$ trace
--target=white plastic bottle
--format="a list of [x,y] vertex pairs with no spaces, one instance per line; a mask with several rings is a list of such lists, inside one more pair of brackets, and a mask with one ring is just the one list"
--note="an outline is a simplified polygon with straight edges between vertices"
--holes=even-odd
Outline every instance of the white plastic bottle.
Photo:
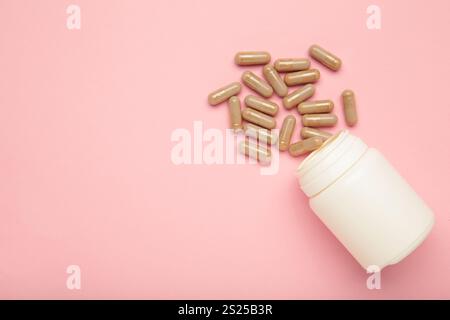
[[299,166],[297,173],[301,188],[309,198],[310,207],[360,264],[365,269],[374,265],[380,268],[397,263],[409,254],[426,238],[434,223],[434,216],[432,211],[384,157],[380,152],[373,148],[369,148],[362,140],[346,131],[343,131],[331,138],[320,148],[308,156]]

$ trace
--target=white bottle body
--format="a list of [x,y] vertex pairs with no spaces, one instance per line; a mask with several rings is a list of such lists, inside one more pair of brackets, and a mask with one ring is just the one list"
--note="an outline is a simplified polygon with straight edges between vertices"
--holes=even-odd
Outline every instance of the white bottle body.
[[[354,142],[350,143],[345,153],[331,164],[337,166],[341,163],[341,173],[338,178],[327,184],[323,184],[318,193],[310,196],[310,207],[337,238],[361,265],[365,269],[373,265],[377,266],[381,269],[388,265],[397,263],[410,253],[426,238],[434,223],[434,216],[431,210],[412,188],[384,157],[375,149],[366,147],[357,137]],[[342,159],[354,149],[358,142],[361,149],[355,153],[355,157],[345,165]],[[317,177],[313,177],[310,181],[316,182],[330,174],[330,170],[325,170]],[[314,166],[325,165],[327,158]]]

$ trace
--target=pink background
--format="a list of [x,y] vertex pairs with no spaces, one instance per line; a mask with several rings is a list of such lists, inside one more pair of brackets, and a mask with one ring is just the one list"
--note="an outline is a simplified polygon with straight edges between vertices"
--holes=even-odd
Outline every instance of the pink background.
[[[270,299],[329,298],[450,298],[450,213],[449,209],[450,151],[449,61],[450,1],[263,1],[259,0],[243,1],[32,1],[0,0],[0,298],[266,298]],[[193,120],[203,120],[205,128],[227,128],[228,122],[227,106],[209,107],[205,101],[209,92],[240,77],[242,70],[233,65],[233,55],[240,50],[269,50],[273,57],[304,57],[313,42],[330,49],[343,59],[343,68],[335,74],[314,63],[322,73],[315,98],[333,98],[340,121],[334,131],[344,127],[339,93],[348,86],[356,92],[361,122],[352,131],[386,155],[436,213],[436,224],[429,238],[408,259],[382,272],[382,290],[367,290],[365,272],[311,212],[293,174],[300,160],[282,153],[279,174],[272,176],[261,176],[257,165],[174,165],[170,159],[172,131],[180,127],[192,130]],[[81,31],[71,31],[66,28],[66,7],[73,2],[81,7]],[[366,7],[376,3],[382,10],[382,30],[366,29]],[[82,290],[66,289],[66,266],[73,264],[81,266]],[[282,109],[279,124],[286,112]]]

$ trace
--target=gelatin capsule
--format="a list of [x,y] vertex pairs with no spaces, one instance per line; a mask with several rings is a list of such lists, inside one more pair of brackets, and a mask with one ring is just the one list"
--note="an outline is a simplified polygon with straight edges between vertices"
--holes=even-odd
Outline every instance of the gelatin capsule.
[[317,149],[322,145],[323,141],[321,138],[317,137],[313,137],[303,140],[301,140],[289,146],[289,154],[292,156],[299,156]]
[[228,101],[230,120],[230,127],[235,130],[238,130],[242,128],[242,127],[241,104],[239,98],[235,96],[232,96]]
[[239,145],[239,149],[240,153],[245,155],[258,161],[263,164],[269,164],[271,161],[271,154],[270,149],[264,146],[259,145],[257,142],[246,139],[245,141],[241,141]]
[[253,95],[249,95],[244,98],[245,105],[259,111],[269,115],[274,116],[278,113],[279,108],[278,106],[275,102],[262,98]]
[[316,137],[320,138],[325,141],[326,140],[332,136],[332,134],[328,132],[313,128],[307,127],[303,127],[300,132],[302,139],[308,139],[306,138]]
[[310,84],[308,84],[292,92],[285,97],[283,99],[283,104],[286,109],[291,109],[309,98],[314,94],[315,90],[314,86]]
[[272,131],[256,125],[251,123],[245,123],[243,126],[244,133],[245,135],[253,138],[258,140],[260,142],[264,143],[273,144],[277,142],[278,138],[277,134],[273,133]]
[[275,69],[279,72],[292,72],[297,71],[306,70],[310,68],[310,59],[296,58],[294,59],[277,59],[274,64]]
[[284,120],[280,131],[279,140],[279,150],[282,151],[286,151],[289,147],[290,143],[294,130],[296,122],[295,116],[289,115],[287,116],[286,116]]
[[347,89],[343,91],[342,96],[343,101],[344,109],[345,120],[348,126],[353,126],[357,123],[358,119],[357,113],[356,106],[355,96],[353,91]]
[[263,51],[244,51],[242,52],[238,52],[235,56],[235,63],[238,65],[244,66],[253,65],[260,65],[269,63],[271,59],[271,55],[267,52]]
[[306,114],[302,116],[302,122],[303,126],[308,127],[325,127],[334,126],[337,122],[337,118],[335,114],[331,113],[327,113],[323,114]]
[[272,87],[278,96],[283,97],[287,95],[288,91],[288,89],[286,85],[274,67],[270,65],[266,65],[263,69],[263,73],[264,77],[266,80]]
[[334,103],[330,100],[318,100],[316,101],[307,101],[303,102],[298,105],[298,112],[301,114],[307,114],[324,113],[328,113],[332,111],[334,107]]
[[268,98],[273,94],[273,90],[271,86],[261,78],[257,76],[257,75],[250,71],[245,71],[242,76],[242,80],[244,84],[248,86],[251,89],[258,93],[264,97]]
[[267,129],[274,129],[276,126],[276,122],[275,118],[258,111],[251,108],[244,108],[242,112],[242,118],[252,123],[260,126]]
[[320,76],[320,74],[319,70],[315,69],[311,69],[309,70],[299,71],[297,72],[287,73],[284,78],[286,85],[291,86],[310,83],[313,83],[319,80]]
[[309,53],[311,56],[313,58],[324,65],[330,69],[334,71],[338,71],[340,68],[342,63],[340,58],[329,52],[317,45],[312,45],[309,50]]
[[231,97],[237,95],[241,90],[241,84],[238,82],[234,82],[226,86],[220,88],[210,94],[209,93],[208,100],[209,104],[213,106],[217,105],[227,100]]

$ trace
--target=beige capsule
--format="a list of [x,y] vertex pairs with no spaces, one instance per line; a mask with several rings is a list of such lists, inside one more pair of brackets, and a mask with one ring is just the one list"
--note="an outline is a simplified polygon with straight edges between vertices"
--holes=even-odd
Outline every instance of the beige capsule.
[[298,112],[301,114],[307,114],[324,113],[328,113],[332,111],[334,107],[334,103],[330,100],[318,100],[316,101],[307,101],[303,102],[298,105]]
[[227,100],[231,97],[237,95],[241,90],[241,84],[238,82],[234,82],[226,86],[220,88],[210,94],[209,93],[208,100],[209,104],[213,106],[217,105]]
[[277,104],[275,102],[262,98],[253,95],[249,95],[245,97],[244,101],[245,105],[259,111],[269,115],[274,116],[278,113],[279,108]]
[[292,92],[285,97],[283,99],[283,104],[286,109],[291,109],[299,104],[304,101],[310,98],[314,94],[315,90],[314,86],[310,84],[308,84]]
[[313,58],[324,65],[330,69],[334,71],[338,71],[340,68],[342,64],[341,59],[324,49],[317,45],[312,45],[309,49],[309,53],[311,56]]
[[322,114],[306,114],[302,116],[302,122],[303,126],[308,127],[325,127],[334,126],[337,122],[337,118],[335,114],[331,113],[326,113]]
[[348,126],[353,126],[357,123],[358,119],[357,113],[356,106],[355,96],[353,91],[348,89],[343,91],[342,95],[344,110],[345,120]]
[[274,64],[275,69],[279,72],[293,72],[297,71],[306,70],[310,68],[310,61],[309,59],[299,58],[292,58],[288,59],[277,59]]
[[232,96],[228,101],[230,120],[230,127],[235,130],[238,130],[242,128],[242,127],[241,104],[239,98],[235,96]]
[[264,128],[251,123],[245,123],[243,126],[244,134],[257,140],[262,143],[275,144],[278,140],[278,135],[274,133],[270,130]]
[[289,147],[292,136],[295,128],[296,120],[294,116],[290,115],[287,115],[284,120],[280,131],[279,140],[279,150],[282,151],[286,151]]
[[320,74],[319,70],[315,69],[311,69],[309,70],[299,71],[297,72],[287,73],[284,78],[286,85],[291,86],[310,83],[314,83],[320,79]]
[[274,129],[276,126],[276,122],[275,118],[258,111],[251,108],[244,108],[242,112],[242,118],[252,123],[260,126],[267,129]]
[[266,65],[263,69],[263,73],[264,77],[266,80],[272,87],[278,96],[283,97],[287,95],[288,91],[288,89],[282,78],[280,76],[277,71],[274,67],[270,65]]
[[306,138],[316,137],[320,138],[325,141],[326,140],[332,136],[332,134],[328,132],[313,128],[307,127],[303,127],[300,132],[302,139],[308,139]]
[[235,62],[236,64],[241,66],[256,65],[260,65],[269,63],[271,59],[271,55],[267,52],[263,51],[241,51],[243,52],[238,52],[235,56]]
[[303,140],[301,140],[289,146],[289,154],[292,156],[299,156],[317,149],[322,145],[323,141],[321,138],[317,137],[313,137]]
[[270,164],[271,160],[271,154],[270,149],[265,146],[259,145],[256,141],[252,141],[248,139],[244,140],[246,141],[242,141],[239,145],[239,149],[240,153],[245,155],[258,161],[262,164]]
[[249,87],[251,89],[258,93],[264,97],[268,98],[273,95],[273,90],[271,86],[261,78],[257,76],[257,75],[250,71],[245,71],[242,75],[242,79],[243,83]]

